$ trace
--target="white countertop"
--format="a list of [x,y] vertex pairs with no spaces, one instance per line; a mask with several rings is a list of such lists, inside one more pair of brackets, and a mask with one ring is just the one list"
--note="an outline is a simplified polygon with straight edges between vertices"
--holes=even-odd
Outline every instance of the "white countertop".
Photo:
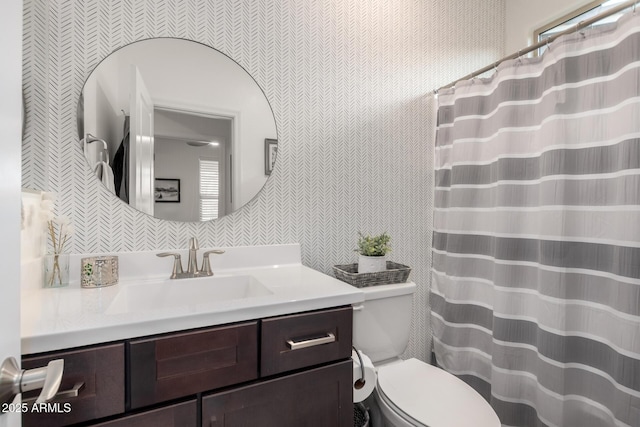
[[[299,257],[273,257],[282,248],[290,253],[300,250],[298,245],[265,246],[272,253],[267,262],[275,264],[240,268],[247,250],[227,248],[228,258],[221,257],[211,264],[217,278],[239,275],[250,276],[272,292],[267,295],[221,301],[210,300],[202,301],[196,297],[188,305],[140,310],[110,310],[111,304],[125,288],[139,286],[162,286],[167,283],[171,265],[162,264],[167,273],[162,277],[145,278],[140,275],[131,274],[123,280],[122,267],[129,268],[126,263],[137,264],[130,259],[154,263],[152,258],[144,259],[148,254],[117,254],[121,259],[121,280],[119,284],[111,287],[94,289],[82,289],[74,276],[69,287],[56,289],[22,288],[21,319],[22,355],[31,354],[202,327],[217,325],[305,311],[359,303],[364,300],[364,294],[358,289],[296,262],[289,263],[285,261],[299,261]],[[208,279],[173,279],[169,286],[181,286],[181,280],[195,281]],[[74,267],[74,258],[70,269],[79,268],[80,255]],[[234,268],[221,268],[226,263]],[[127,257],[123,266],[122,259]]]

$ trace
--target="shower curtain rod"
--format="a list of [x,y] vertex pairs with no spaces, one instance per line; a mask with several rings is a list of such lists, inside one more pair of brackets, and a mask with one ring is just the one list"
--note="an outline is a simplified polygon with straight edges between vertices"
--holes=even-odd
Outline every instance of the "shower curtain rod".
[[552,42],[557,38],[564,35],[576,32],[594,23],[621,11],[633,5],[635,14],[635,7],[639,0],[629,0],[625,2],[593,17],[580,22],[568,29],[550,37],[545,40],[529,46],[503,58],[483,68],[476,71],[434,91],[436,94],[441,90],[453,87],[457,82],[471,79],[486,72],[496,68],[499,64],[505,61],[518,58],[525,54],[529,53]]

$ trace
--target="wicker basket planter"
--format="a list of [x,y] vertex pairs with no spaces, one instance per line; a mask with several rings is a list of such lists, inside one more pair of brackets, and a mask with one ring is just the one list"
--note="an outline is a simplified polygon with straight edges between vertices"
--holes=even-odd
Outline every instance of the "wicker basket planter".
[[380,285],[400,283],[406,282],[411,271],[410,267],[387,260],[387,270],[381,272],[369,273],[358,273],[358,263],[333,266],[334,275],[338,279],[359,288]]

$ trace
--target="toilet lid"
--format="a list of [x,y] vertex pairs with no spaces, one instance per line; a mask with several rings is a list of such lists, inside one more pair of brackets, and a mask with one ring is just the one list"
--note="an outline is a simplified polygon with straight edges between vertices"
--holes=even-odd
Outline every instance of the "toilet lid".
[[415,359],[410,359],[402,362],[380,367],[378,371],[378,391],[388,403],[392,403],[394,407],[404,413],[404,418],[431,427],[470,427],[500,427],[500,422],[496,414],[486,400],[471,387],[461,380],[441,369]]

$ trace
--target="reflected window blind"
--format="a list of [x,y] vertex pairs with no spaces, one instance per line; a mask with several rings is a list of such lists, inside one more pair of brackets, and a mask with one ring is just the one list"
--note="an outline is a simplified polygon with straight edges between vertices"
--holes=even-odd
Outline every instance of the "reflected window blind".
[[200,220],[205,221],[218,218],[219,206],[220,183],[219,174],[219,162],[213,160],[199,159],[200,185]]

